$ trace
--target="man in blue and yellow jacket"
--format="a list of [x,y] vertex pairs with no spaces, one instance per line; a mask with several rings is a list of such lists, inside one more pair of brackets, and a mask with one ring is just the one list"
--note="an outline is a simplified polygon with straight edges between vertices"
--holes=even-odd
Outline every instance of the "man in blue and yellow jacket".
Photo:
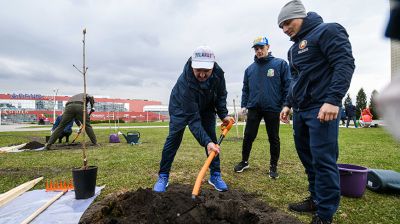
[[337,162],[339,152],[338,143],[339,112],[342,100],[348,90],[355,67],[351,46],[345,28],[336,23],[324,23],[321,17],[315,12],[306,13],[304,6],[299,0],[292,0],[282,8],[278,18],[278,24],[294,43],[289,50],[288,55],[292,77],[292,82],[285,105],[280,116],[282,121],[288,122],[288,115],[291,107],[293,111],[293,119],[294,139],[298,155],[304,167],[308,177],[310,197],[301,202],[290,204],[289,209],[293,211],[315,213],[311,223],[331,223],[340,201],[340,179]]
[[169,104],[169,112],[170,116],[169,133],[162,152],[162,158],[160,164],[159,177],[152,190],[158,192],[164,192],[168,186],[170,169],[177,151],[181,143],[186,126],[188,126],[193,135],[201,146],[205,147],[207,156],[211,151],[215,151],[217,155],[210,164],[210,179],[207,181],[219,191],[227,191],[228,187],[221,177],[220,162],[219,152],[220,148],[217,144],[217,139],[215,130],[216,122],[216,114],[225,123],[229,123],[231,118],[226,107],[226,101],[227,95],[224,72],[215,61],[215,56],[212,50],[206,46],[200,46],[194,51],[193,55],[187,62],[184,67],[183,72],[180,76],[171,93]]
[[290,83],[290,73],[288,63],[282,59],[273,57],[269,49],[268,38],[260,36],[253,41],[253,47],[255,52],[254,61],[245,71],[242,92],[242,100],[241,102],[242,112],[247,113],[247,120],[242,147],[242,161],[234,167],[234,171],[239,173],[249,167],[249,158],[252,145],[257,135],[261,119],[264,119],[270,145],[270,159],[269,176],[274,179],[279,177],[277,167],[280,154],[280,147],[279,128],[280,124],[279,115],[287,95]]

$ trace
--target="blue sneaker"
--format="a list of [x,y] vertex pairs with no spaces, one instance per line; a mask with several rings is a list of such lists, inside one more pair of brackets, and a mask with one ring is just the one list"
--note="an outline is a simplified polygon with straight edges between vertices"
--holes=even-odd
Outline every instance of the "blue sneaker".
[[165,192],[167,187],[168,187],[169,181],[169,174],[159,174],[159,177],[153,188],[153,191],[158,192]]
[[209,184],[213,186],[214,186],[215,189],[219,191],[227,191],[228,189],[228,187],[226,183],[222,180],[221,173],[219,172],[214,172],[210,175],[210,179],[208,181]]

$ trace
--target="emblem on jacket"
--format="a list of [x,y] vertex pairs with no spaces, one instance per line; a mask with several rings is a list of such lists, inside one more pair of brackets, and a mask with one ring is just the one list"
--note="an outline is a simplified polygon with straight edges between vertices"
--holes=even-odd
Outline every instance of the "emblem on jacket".
[[274,75],[274,69],[268,69],[267,76],[269,77],[273,77]]
[[299,44],[299,48],[300,50],[304,49],[307,45],[307,40],[302,40]]
[[307,40],[303,40],[299,43],[299,47],[300,51],[299,49],[298,54],[304,53],[304,52],[308,51],[308,48],[306,48],[307,44]]

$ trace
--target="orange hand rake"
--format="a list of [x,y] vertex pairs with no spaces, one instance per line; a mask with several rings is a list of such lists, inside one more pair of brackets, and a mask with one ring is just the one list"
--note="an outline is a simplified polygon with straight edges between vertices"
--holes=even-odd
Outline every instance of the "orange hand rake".
[[58,181],[60,182],[49,180],[51,181],[46,181],[46,186],[45,188],[46,192],[53,191],[61,191],[60,193],[56,195],[47,202],[33,213],[27,218],[23,221],[22,220],[21,224],[28,224],[53,203],[57,200],[69,190],[73,190],[74,188],[72,184],[72,180],[71,179],[67,185],[67,181]]
[[46,181],[46,185],[45,188],[46,192],[53,191],[63,191],[74,190],[74,187],[72,183],[72,179],[71,181],[70,179],[68,184],[67,181],[58,181],[60,182],[49,180],[51,181]]
[[[206,172],[210,165],[212,161],[216,155],[215,151],[212,151],[209,155],[203,166],[200,171],[197,177],[192,193],[192,198],[195,199],[197,195],[198,196],[200,189],[202,180],[204,177]],[[223,122],[223,124],[221,124],[221,134],[217,144],[220,145],[222,142],[224,138],[231,128],[235,122],[235,121],[232,117],[229,121],[229,122],[226,126]]]

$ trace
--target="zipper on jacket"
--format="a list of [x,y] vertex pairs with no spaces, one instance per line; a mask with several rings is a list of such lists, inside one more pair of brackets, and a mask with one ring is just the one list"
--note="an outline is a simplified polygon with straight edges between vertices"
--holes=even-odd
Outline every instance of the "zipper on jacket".
[[299,73],[298,69],[294,66],[293,59],[293,53],[292,55],[293,46],[290,50],[290,56],[291,54],[290,60],[292,64],[294,69],[296,70],[297,74],[299,74]]
[[[293,53],[292,55],[293,46],[290,50],[290,61],[292,65],[292,66],[296,71],[298,76],[299,76],[299,72],[297,68],[295,66],[293,62]],[[291,90],[292,102],[294,99],[294,94],[293,96],[294,92],[293,94],[294,85],[293,84],[291,88],[292,92]],[[297,108],[297,112],[299,109],[300,108]],[[296,110],[293,108],[292,108],[292,109]]]

